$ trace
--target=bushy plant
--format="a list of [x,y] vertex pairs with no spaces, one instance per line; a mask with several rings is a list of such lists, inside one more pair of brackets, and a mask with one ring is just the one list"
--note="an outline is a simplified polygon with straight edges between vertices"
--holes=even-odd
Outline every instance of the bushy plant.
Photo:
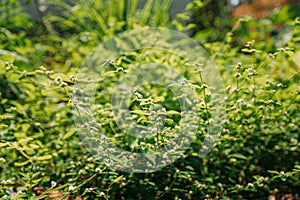
[[[136,174],[113,170],[90,154],[76,133],[80,130],[74,126],[73,117],[74,100],[72,96],[77,88],[73,86],[78,80],[74,69],[56,69],[60,66],[79,66],[90,49],[100,41],[122,31],[140,26],[151,25],[149,6],[154,5],[153,9],[158,9],[169,4],[158,5],[153,1],[140,12],[138,22],[131,11],[124,15],[125,1],[112,8],[115,12],[101,12],[102,6],[95,1],[81,2],[82,10],[73,7],[75,15],[66,14],[67,20],[53,19],[53,26],[63,27],[61,34],[66,33],[69,38],[52,35],[52,37],[42,36],[43,41],[36,46],[44,47],[56,57],[48,63],[49,67],[35,66],[25,69],[24,62],[19,62],[15,54],[3,54],[0,58],[0,93],[1,97],[0,114],[0,196],[4,199],[61,199],[66,198],[107,199],[242,199],[275,197],[280,198],[288,194],[299,199],[300,172],[299,159],[299,91],[300,23],[298,18],[289,17],[282,32],[275,36],[267,35],[274,27],[275,20],[255,20],[248,18],[231,21],[233,28],[223,40],[203,44],[213,58],[223,78],[226,89],[226,116],[220,139],[208,155],[200,159],[199,154],[206,130],[204,110],[199,111],[203,124],[199,127],[198,134],[191,146],[180,159],[164,168],[152,173]],[[157,145],[167,144],[172,135],[161,135],[153,140],[137,139],[122,134],[109,111],[111,107],[110,95],[104,91],[112,91],[114,84],[141,60],[167,64],[175,68],[188,77],[192,75],[192,68],[187,65],[184,59],[161,50],[137,50],[123,55],[113,61],[107,60],[108,71],[97,86],[96,105],[96,119],[103,124],[102,128],[108,136],[115,138],[114,143],[124,148],[138,147],[134,151],[145,151],[157,148]],[[147,84],[144,89],[135,93],[135,97],[130,99],[131,103],[132,119],[143,125],[149,123],[147,113],[153,103],[164,102],[169,111],[166,126],[172,128],[180,121],[178,106],[164,88]],[[95,14],[97,21],[82,19],[83,12],[91,2],[95,5]],[[209,103],[209,93],[202,93],[204,84],[200,81],[197,85],[204,102]],[[95,30],[93,25],[103,22],[114,22],[116,26],[103,25],[100,30]],[[154,25],[164,25],[169,23],[165,20],[160,21],[156,16],[153,20]],[[67,52],[55,52],[60,44]],[[2,45],[15,42],[14,38],[9,38]],[[290,37],[282,41],[280,36],[284,33]],[[196,34],[195,39],[203,42],[209,40],[203,39]],[[74,24],[79,18],[84,21],[75,26]],[[72,7],[65,5],[70,13]],[[88,16],[94,16],[91,11]],[[74,36],[68,31],[74,31]],[[16,48],[15,44],[10,46]]]

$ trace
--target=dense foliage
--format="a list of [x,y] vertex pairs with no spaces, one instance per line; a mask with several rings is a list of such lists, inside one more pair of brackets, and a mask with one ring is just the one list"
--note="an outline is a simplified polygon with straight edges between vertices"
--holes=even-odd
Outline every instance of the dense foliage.
[[[156,172],[136,174],[112,170],[90,154],[77,134],[78,128],[74,126],[73,115],[74,102],[72,96],[77,78],[77,70],[87,55],[102,41],[120,32],[138,27],[155,26],[167,27],[187,33],[191,29],[196,26],[190,18],[191,11],[202,9],[207,4],[199,0],[192,1],[183,12],[172,22],[166,13],[172,1],[162,1],[148,0],[144,6],[138,6],[138,1],[78,1],[76,6],[54,1],[50,3],[42,2],[43,9],[60,4],[63,15],[56,15],[50,11],[40,21],[34,22],[25,13],[21,12],[19,2],[11,0],[0,3],[0,146],[0,196],[4,199],[60,199],[64,198],[103,199],[238,199],[267,198],[271,196],[299,198],[300,178],[300,143],[299,139],[300,115],[299,111],[300,99],[300,28],[299,13],[290,12],[291,7],[287,5],[276,11],[267,19],[254,19],[247,17],[240,19],[225,20],[221,28],[216,27],[204,30],[198,30],[194,35],[194,39],[204,46],[214,60],[222,76],[226,90],[226,116],[220,139],[208,155],[200,159],[198,153],[201,148],[207,125],[205,111],[200,109],[199,113],[202,120],[195,141],[182,157],[172,164]],[[131,65],[143,59],[156,63],[164,63],[177,69],[189,78],[191,70],[180,57],[172,57],[167,51],[134,51],[120,57],[112,62],[108,62],[109,71],[98,86],[97,107],[97,120],[101,122],[106,135],[115,138],[126,148],[134,144],[143,150],[168,143],[169,139],[167,135],[156,140],[135,140],[120,133],[117,125],[109,114],[110,103],[109,94],[100,91],[112,87]],[[161,102],[170,110],[166,123],[167,128],[174,128],[178,122],[178,106],[162,87],[148,85],[131,100],[131,108],[135,115],[132,119],[147,124],[147,112],[152,101]],[[203,88],[204,82],[195,83],[202,92],[210,89]],[[204,93],[203,102],[209,104],[209,92]],[[104,8],[102,2],[107,2]]]

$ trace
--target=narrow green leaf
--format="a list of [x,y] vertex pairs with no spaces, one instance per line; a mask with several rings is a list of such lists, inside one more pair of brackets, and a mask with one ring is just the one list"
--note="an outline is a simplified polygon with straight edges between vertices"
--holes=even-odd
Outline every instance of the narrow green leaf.
[[247,160],[247,157],[243,155],[238,153],[236,153],[229,155],[230,158],[234,157],[235,158],[246,160]]
[[181,113],[177,111],[173,110],[171,110],[167,111],[167,114],[170,115],[181,115]]
[[0,143],[0,148],[7,146],[9,145],[6,143]]
[[16,167],[20,167],[24,166],[30,162],[30,160],[26,160],[28,161],[20,162],[14,162],[14,166]]
[[131,111],[131,113],[142,115],[149,115],[149,114],[142,110],[133,110],[135,111]]
[[36,160],[40,161],[52,159],[52,155],[44,155],[46,156],[42,156],[36,157]]
[[112,184],[115,183],[119,182],[123,177],[123,175],[122,175],[118,177],[114,180],[113,180]]
[[28,142],[33,140],[33,138],[29,137],[25,138],[24,138],[18,141],[19,144],[24,144],[28,143]]
[[72,136],[77,130],[76,129],[72,129],[70,130],[65,134],[63,138],[64,140]]
[[280,174],[280,172],[272,170],[268,170],[269,173],[276,174]]
[[244,53],[251,53],[251,50],[247,48],[243,48],[241,51]]

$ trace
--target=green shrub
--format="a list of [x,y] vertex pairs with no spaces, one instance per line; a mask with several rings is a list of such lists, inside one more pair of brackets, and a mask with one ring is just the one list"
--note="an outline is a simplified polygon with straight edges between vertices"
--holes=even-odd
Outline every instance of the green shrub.
[[[93,21],[78,23],[86,28],[92,28],[87,32],[80,26],[66,25],[62,24],[82,17],[82,12],[77,10],[76,16],[68,16],[68,21],[60,21],[58,26],[66,26],[62,33],[71,29],[80,35],[68,38],[55,36],[49,38],[44,34],[42,44],[36,44],[50,49],[56,57],[50,68],[32,66],[25,70],[25,62],[19,62],[17,55],[9,53],[0,56],[0,171],[0,195],[4,199],[34,199],[53,198],[57,196],[71,198],[77,196],[89,199],[237,199],[266,198],[272,194],[279,198],[288,193],[299,199],[300,172],[299,153],[299,114],[300,90],[299,86],[300,24],[299,20],[290,18],[285,23],[283,33],[291,36],[282,42],[280,37],[264,37],[274,26],[274,20],[255,20],[247,18],[229,23],[238,23],[222,42],[211,42],[204,45],[214,59],[224,81],[227,96],[226,117],[220,140],[206,157],[199,159],[199,150],[202,146],[205,129],[199,128],[199,135],[183,157],[167,167],[152,173],[137,174],[114,171],[92,156],[85,147],[76,133],[78,129],[73,125],[73,101],[72,96],[76,79],[75,69],[56,69],[68,60],[78,67],[86,55],[96,42],[91,40],[85,40],[87,35],[100,41],[104,38],[127,29],[136,27],[138,23],[134,25],[119,12],[114,16],[121,22],[111,29],[104,27],[98,32],[92,29]],[[182,58],[176,57],[170,62],[171,55],[160,50],[151,52],[147,51],[134,51],[120,57],[113,62],[107,63],[110,67],[102,83],[98,85],[97,103],[100,105],[97,111],[98,120],[105,123],[104,129],[107,135],[113,136],[121,141],[135,141],[113,131],[119,131],[114,119],[105,112],[110,108],[110,95],[101,92],[112,87],[127,70],[128,64],[134,63],[140,59],[147,59],[153,62],[166,62],[189,76],[190,68],[181,67],[184,62]],[[154,99],[163,96],[169,109],[176,110],[177,105],[164,92],[165,88],[148,86]],[[148,110],[147,91],[141,91],[141,99],[132,99],[132,110],[139,110],[139,102],[147,102],[142,107]],[[14,38],[10,38],[0,45],[8,44],[16,50]],[[178,119],[174,116],[170,117],[168,126],[173,128]],[[67,53],[57,52],[56,45],[68,48]],[[156,142],[149,139],[147,149],[155,146]],[[196,34],[195,39],[201,42],[208,40],[203,40]],[[144,120],[142,112],[135,113]],[[78,43],[74,38],[84,38]],[[168,22],[161,20],[161,25]],[[95,8],[103,8],[97,4]]]

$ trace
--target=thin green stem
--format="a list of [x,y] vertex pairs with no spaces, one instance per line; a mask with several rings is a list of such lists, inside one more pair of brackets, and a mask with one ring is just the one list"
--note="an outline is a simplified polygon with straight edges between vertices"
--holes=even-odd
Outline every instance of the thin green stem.
[[127,18],[128,6],[128,1],[126,0],[122,1],[124,2],[124,3],[123,7],[124,5],[123,12],[123,19],[125,23],[124,24],[124,29],[123,27],[124,31],[128,29],[128,22]]

